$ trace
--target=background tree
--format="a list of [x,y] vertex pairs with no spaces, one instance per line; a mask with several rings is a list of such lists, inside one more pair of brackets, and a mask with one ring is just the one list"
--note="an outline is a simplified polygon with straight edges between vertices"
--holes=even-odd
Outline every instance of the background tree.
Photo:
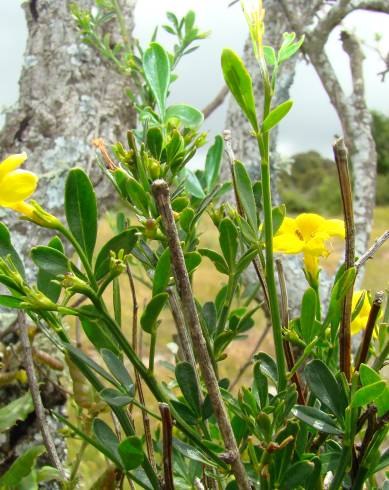
[[[59,2],[55,0],[31,1],[23,3],[28,29],[28,37],[20,81],[20,95],[17,104],[6,113],[5,124],[0,136],[1,156],[24,151],[28,154],[28,168],[41,176],[36,198],[59,217],[64,216],[63,201],[64,180],[70,168],[76,165],[85,168],[96,184],[102,181],[96,188],[99,199],[106,197],[111,190],[110,186],[103,182],[100,170],[96,165],[91,140],[99,136],[113,142],[122,137],[128,127],[134,124],[134,113],[124,89],[130,84],[129,79],[113,70],[111,66],[96,55],[95,50],[82,42],[69,8],[69,2]],[[8,432],[0,447],[1,463],[1,473],[33,440],[40,439],[39,430],[35,416],[32,412],[27,420]],[[2,209],[0,219],[12,229],[15,244],[25,257],[27,246],[46,243],[53,234],[42,228],[32,230],[30,222],[12,219]],[[123,43],[132,44],[132,37],[134,0],[120,1],[123,31],[119,32],[115,21],[104,25],[105,34],[111,34],[110,42],[119,39]],[[46,376],[53,377],[43,365],[41,393],[46,407],[62,405],[67,399]],[[14,319],[2,313],[0,317],[1,339],[4,345],[13,344],[13,349],[19,345],[18,337],[13,333]],[[0,389],[0,399],[6,403],[21,394],[25,387],[14,383]],[[58,423],[48,415],[47,420],[61,457],[65,457],[65,446],[57,431]],[[38,334],[33,345],[47,351],[49,345]],[[95,4],[94,0],[79,0],[80,8],[91,9]],[[119,0],[110,3],[115,7],[119,5]],[[55,488],[55,484],[49,484],[47,488]],[[95,22],[99,20],[97,10]]]

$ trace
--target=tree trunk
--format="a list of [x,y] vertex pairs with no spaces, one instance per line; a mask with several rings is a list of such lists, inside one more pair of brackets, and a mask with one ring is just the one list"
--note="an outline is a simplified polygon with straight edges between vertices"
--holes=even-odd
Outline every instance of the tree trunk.
[[[18,103],[6,114],[5,125],[0,135],[1,156],[26,151],[29,158],[24,167],[40,175],[39,187],[33,198],[45,208],[60,218],[64,219],[63,196],[65,178],[69,169],[80,165],[88,172],[96,185],[99,202],[111,192],[96,163],[91,142],[97,135],[109,142],[115,142],[123,137],[127,128],[135,125],[135,116],[124,90],[129,82],[103,62],[93,49],[82,43],[69,10],[70,1],[44,0],[32,0],[24,3],[28,29],[28,37],[20,83],[20,95]],[[18,424],[15,429],[8,432],[0,445],[0,474],[27,447],[41,440],[33,413],[26,423]],[[0,209],[0,219],[9,226],[15,246],[26,260],[29,248],[38,244],[45,244],[52,235],[50,231],[17,219],[14,213]],[[47,382],[42,385],[42,396],[46,407],[62,408],[67,398],[55,389],[53,383]],[[21,395],[24,389],[16,383],[0,389],[2,405]],[[135,0],[122,1],[128,32],[132,32]],[[66,457],[66,445],[58,434],[55,440],[61,458]],[[0,324],[3,330],[14,320],[10,315],[0,314]],[[4,344],[16,344],[18,339],[15,333],[11,333],[1,339]],[[80,7],[89,9],[96,3],[92,0],[77,0]],[[54,435],[59,426],[54,418],[48,417],[47,421]],[[47,341],[37,339],[43,350],[53,350]],[[31,263],[27,260],[27,273],[30,280],[34,277]],[[54,483],[49,483],[46,488],[56,488]],[[51,371],[50,376],[56,378]]]

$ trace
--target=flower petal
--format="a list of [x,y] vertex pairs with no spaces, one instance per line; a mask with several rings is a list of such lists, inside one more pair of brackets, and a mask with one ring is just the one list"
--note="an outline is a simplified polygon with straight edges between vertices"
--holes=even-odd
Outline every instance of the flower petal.
[[293,254],[299,253],[303,251],[304,242],[299,239],[296,234],[286,233],[285,234],[277,235],[273,238],[273,250],[276,252],[280,252],[284,253]]
[[342,238],[346,237],[345,236],[345,225],[343,220],[335,219],[327,219],[323,224],[323,225],[320,230],[327,233],[331,236],[338,236]]
[[303,213],[296,217],[296,224],[304,240],[307,241],[311,239],[321,228],[326,220],[321,216],[314,213]]
[[0,163],[0,180],[8,173],[18,168],[18,167],[22,165],[27,158],[27,154],[26,153],[22,153],[20,154],[14,154],[9,156],[4,160]]
[[21,170],[14,170],[3,177],[0,182],[0,205],[5,206],[9,204],[15,203],[23,201],[32,195],[36,189],[38,180],[38,177],[34,174],[30,172]]
[[329,238],[329,235],[325,233],[317,233],[314,237],[306,241],[304,245],[304,251],[305,253],[317,256],[328,256],[329,252],[328,248],[326,246],[326,242]]
[[276,235],[286,234],[293,234],[295,233],[297,229],[296,220],[292,218],[288,217],[285,217]]

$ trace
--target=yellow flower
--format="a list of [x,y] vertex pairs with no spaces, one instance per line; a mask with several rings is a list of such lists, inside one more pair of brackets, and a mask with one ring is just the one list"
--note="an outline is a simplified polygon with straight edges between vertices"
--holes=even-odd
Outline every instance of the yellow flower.
[[0,206],[9,208],[19,212],[26,216],[32,218],[35,209],[29,204],[23,201],[32,195],[35,191],[37,186],[38,178],[33,172],[18,169],[27,158],[26,153],[11,155],[0,163]]
[[241,0],[242,7],[249,29],[255,55],[258,61],[260,61],[264,59],[263,50],[263,38],[265,30],[264,24],[265,10],[263,6],[262,0]]
[[[352,299],[352,311],[354,311],[362,295],[365,294],[361,308],[354,320],[351,323],[351,335],[355,335],[366,328],[367,323],[369,315],[371,308],[371,303],[368,294],[366,290],[361,290],[359,291],[354,291]],[[377,338],[378,336],[375,328],[373,331],[373,337]]]
[[305,269],[314,279],[318,272],[318,261],[319,257],[326,257],[330,254],[329,241],[331,237],[338,236],[344,238],[345,234],[344,221],[337,219],[326,219],[317,214],[311,213],[304,213],[294,218],[285,217],[281,226],[273,239],[273,247],[275,252],[280,252],[290,254],[304,253]]

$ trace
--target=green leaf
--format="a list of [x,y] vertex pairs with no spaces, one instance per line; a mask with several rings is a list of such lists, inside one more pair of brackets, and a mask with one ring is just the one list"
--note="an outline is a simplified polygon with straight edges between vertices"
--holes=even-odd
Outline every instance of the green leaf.
[[90,341],[96,348],[98,350],[105,348],[115,352],[119,351],[117,344],[111,336],[109,331],[105,329],[102,325],[105,325],[98,320],[94,320],[86,319],[84,316],[81,320],[81,324],[84,332],[87,337]]
[[143,68],[146,80],[157,102],[162,118],[164,118],[167,94],[170,81],[170,63],[168,55],[162,46],[157,43],[153,42],[148,49],[144,52],[143,59]]
[[192,171],[187,168],[185,168],[185,185],[188,192],[193,196],[199,199],[203,199],[205,198],[205,194],[202,187],[200,182],[197,177]]
[[278,106],[269,113],[263,122],[262,127],[262,132],[267,132],[278,124],[288,113],[292,107],[293,103],[293,100],[288,100]]
[[304,34],[297,43],[283,43],[278,53],[278,62],[281,63],[285,61],[295,54],[300,48],[304,41]]
[[[39,290],[55,303],[57,302],[60,296],[61,290],[61,285],[52,282],[56,277],[56,276],[40,267],[37,275],[37,285]],[[47,246],[58,251],[64,255],[64,248],[62,242],[59,237],[55,236],[49,242]]]
[[175,372],[176,377],[178,384],[185,399],[196,415],[200,418],[201,413],[201,409],[200,394],[198,387],[197,381],[196,374],[193,367],[190,363],[186,362],[181,362],[176,365]]
[[228,265],[230,271],[235,269],[236,260],[236,256],[238,248],[238,233],[236,227],[233,223],[229,218],[224,218],[221,222],[219,226],[219,243],[224,257]]
[[97,232],[97,209],[96,196],[92,184],[87,175],[81,168],[75,168],[70,170],[65,185],[65,210],[67,222],[70,230],[91,263],[96,240]]
[[37,459],[39,456],[46,452],[46,448],[42,445],[38,445],[32,447],[28,449],[14,461],[10,468],[1,476],[0,481],[0,486],[10,489],[15,487],[20,488],[20,484],[21,480],[29,475],[34,467]]
[[63,344],[67,350],[69,354],[70,359],[72,360],[76,359],[75,363],[81,363],[83,366],[84,364],[88,367],[93,370],[97,373],[102,377],[112,384],[116,386],[118,384],[112,376],[104,369],[92,359],[88,356],[82,351],[76,347],[68,343]]
[[261,371],[260,365],[257,361],[254,366],[254,386],[258,394],[261,410],[267,405],[268,401],[268,383],[267,378]]
[[25,273],[23,264],[18,254],[13,246],[11,242],[11,237],[8,229],[5,224],[0,222],[0,256],[4,259],[9,255],[12,261],[12,262],[23,278],[25,277]]
[[282,481],[280,487],[284,490],[294,490],[300,487],[306,488],[305,482],[310,478],[315,468],[313,463],[308,461],[299,461],[289,466],[289,467],[285,473]]
[[118,449],[121,459],[122,459],[125,470],[128,471],[132,470],[138,467],[143,463],[144,459],[144,454],[142,445],[142,441],[136,436],[130,436],[124,440],[119,444]]
[[153,296],[165,292],[166,289],[169,283],[170,278],[172,274],[171,270],[170,253],[169,248],[166,248],[161,255],[158,260],[154,275],[153,282],[153,288],[152,292]]
[[271,356],[264,352],[260,352],[254,356],[254,360],[259,361],[261,371],[269,378],[273,381],[274,384],[277,384],[278,380],[278,369],[276,364],[274,360]]
[[197,252],[185,252],[184,257],[185,263],[188,274],[192,274],[199,265],[200,265],[201,261],[201,255]]
[[98,439],[90,437],[90,436],[82,431],[76,426],[71,423],[68,419],[64,417],[60,414],[56,412],[52,412],[55,417],[65,425],[71,428],[72,431],[89,444],[109,459],[113,461],[117,467],[121,468],[122,463],[118,453],[113,454],[108,445],[107,446]]
[[248,221],[252,229],[256,232],[258,231],[258,223],[257,210],[254,196],[252,183],[249,175],[244,164],[237,160],[234,163],[233,168],[237,189],[237,191],[240,203],[241,203]]
[[316,304],[317,298],[316,293],[313,288],[308,288],[304,293],[302,301],[300,320],[300,323],[302,336],[306,343],[308,343],[312,340],[313,336],[313,327],[315,319],[316,313]]
[[63,275],[69,272],[69,261],[67,257],[60,251],[53,248],[49,246],[38,246],[31,249],[31,256],[34,263],[42,270],[54,277],[58,275]]
[[195,461],[202,463],[209,466],[215,467],[215,464],[196,448],[190,445],[183,442],[177,438],[173,437],[173,445],[174,449],[186,458]]
[[99,396],[109,405],[113,407],[123,407],[132,403],[133,397],[127,395],[116,389],[105,388],[99,392]]
[[257,132],[259,131],[256,112],[252,81],[251,77],[246,68],[241,58],[233,51],[229,49],[224,49],[222,53],[221,61],[224,78],[233,96],[243,111],[254,130]]
[[264,52],[265,58],[267,65],[272,66],[274,66],[277,62],[277,57],[274,48],[273,48],[270,46],[263,46],[263,50]]
[[170,119],[174,118],[179,120],[185,128],[195,129],[199,128],[202,124],[204,120],[204,116],[202,112],[195,108],[189,105],[181,104],[177,104],[179,105],[174,105],[167,108],[165,118],[166,123]]
[[163,138],[162,131],[160,127],[154,126],[149,129],[147,133],[147,147],[150,152],[155,159],[160,160],[163,144]]
[[281,226],[286,214],[286,208],[284,204],[280,205],[272,208],[272,222],[273,236],[275,235]]
[[23,300],[13,296],[5,295],[0,295],[0,306],[7,308],[18,309],[24,309],[25,307],[26,306],[22,306]]
[[210,259],[213,263],[216,268],[220,273],[228,275],[229,273],[228,266],[224,258],[214,250],[203,248],[202,248],[197,251],[202,255]]
[[44,466],[36,470],[37,476],[37,481],[40,482],[45,482],[54,480],[63,481],[64,481],[60,473],[56,468],[49,466]]
[[295,405],[291,411],[294,416],[321,432],[331,434],[335,434],[339,435],[343,433],[341,429],[336,426],[336,422],[328,415],[320,410],[314,407],[307,406],[301,405]]
[[340,388],[334,376],[328,367],[320,360],[315,359],[307,364],[304,370],[304,376],[312,392],[323,404],[327,406],[338,419],[342,421],[348,403],[343,392]]
[[382,454],[379,461],[377,465],[374,469],[374,473],[375,473],[381,470],[385,470],[385,469],[389,468],[389,448],[387,448]]
[[209,149],[206,156],[205,168],[204,172],[206,183],[206,187],[210,192],[218,182],[220,174],[224,146],[224,142],[223,138],[219,134],[215,138],[214,143]]
[[141,184],[136,180],[132,177],[128,177],[126,181],[126,191],[131,202],[142,214],[147,215],[148,213],[149,202],[148,201],[148,196]]
[[363,406],[370,402],[374,402],[376,398],[382,394],[386,387],[386,383],[382,380],[383,381],[378,381],[363,387],[356,391],[351,401],[351,407],[358,408]]
[[382,380],[379,374],[373,369],[367,365],[363,363],[361,363],[359,370],[360,379],[363,386],[367,386],[368,385]]
[[192,425],[197,425],[198,423],[198,417],[188,405],[178,400],[171,400],[171,404],[173,408],[177,413],[187,424]]
[[22,420],[24,421],[30,413],[34,411],[34,407],[32,399],[30,392],[26,392],[23,396],[11,402],[0,409],[0,432],[3,432],[11,428],[17,421]]
[[168,297],[168,293],[159,293],[153,297],[147,305],[141,317],[140,321],[142,329],[147,333],[151,334],[155,326],[159,316],[166,302]]
[[105,363],[112,374],[119,382],[120,384],[126,391],[130,396],[134,396],[134,384],[130,375],[125,367],[123,363],[115,353],[107,349],[103,348],[101,351],[101,354]]
[[248,249],[240,258],[236,267],[236,273],[242,273],[248,266],[258,254],[258,249],[255,245],[255,247]]
[[96,280],[100,280],[109,272],[110,258],[110,252],[112,251],[116,253],[123,249],[125,255],[129,254],[132,250],[135,245],[137,240],[137,229],[128,229],[110,239],[101,249],[97,257],[95,265],[95,274]]
[[105,447],[106,451],[110,454],[113,459],[120,460],[118,449],[119,442],[116,435],[108,425],[102,420],[96,417],[93,421],[93,431],[98,441]]

